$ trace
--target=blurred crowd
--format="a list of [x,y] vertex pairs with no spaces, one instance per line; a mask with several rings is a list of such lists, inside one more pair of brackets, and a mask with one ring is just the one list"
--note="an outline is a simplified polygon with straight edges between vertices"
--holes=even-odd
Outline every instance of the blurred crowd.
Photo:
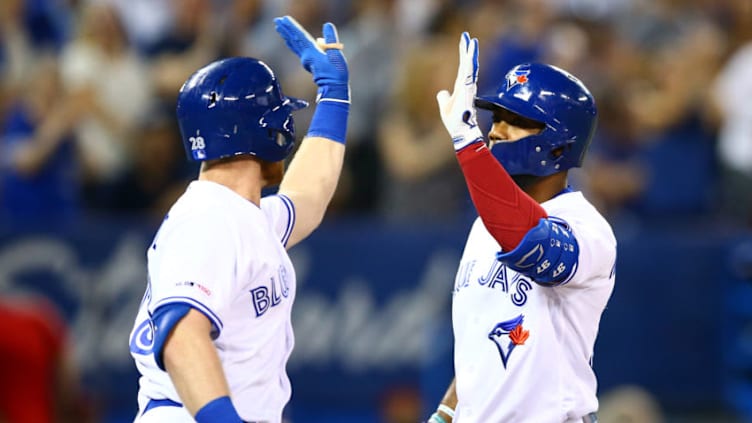
[[[599,128],[583,170],[573,172],[572,185],[585,191],[609,217],[634,216],[641,219],[714,218],[752,226],[752,109],[745,102],[752,94],[752,3],[748,0],[242,0],[3,0],[0,4],[0,214],[3,219],[63,219],[98,213],[159,218],[196,173],[196,167],[185,161],[174,115],[175,99],[182,82],[199,67],[219,57],[243,55],[264,59],[278,73],[286,94],[313,100],[316,87],[274,31],[272,17],[289,13],[314,32],[325,20],[336,23],[347,49],[353,97],[345,172],[332,205],[334,215],[373,215],[396,221],[455,219],[473,212],[435,103],[435,92],[452,86],[456,69],[456,46],[460,31],[467,30],[480,39],[480,92],[493,90],[509,67],[528,60],[556,64],[579,76],[592,90],[600,109]],[[299,138],[306,134],[311,108],[295,115]]]

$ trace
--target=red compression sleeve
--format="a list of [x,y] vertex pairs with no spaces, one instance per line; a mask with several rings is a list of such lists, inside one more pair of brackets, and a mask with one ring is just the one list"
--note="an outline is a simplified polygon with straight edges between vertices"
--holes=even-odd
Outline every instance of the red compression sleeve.
[[517,186],[511,177],[483,143],[477,143],[464,148],[456,154],[462,170],[473,202],[487,230],[502,247],[504,251],[510,251],[514,249],[530,229],[537,225],[540,219],[548,216],[545,210],[534,200]]

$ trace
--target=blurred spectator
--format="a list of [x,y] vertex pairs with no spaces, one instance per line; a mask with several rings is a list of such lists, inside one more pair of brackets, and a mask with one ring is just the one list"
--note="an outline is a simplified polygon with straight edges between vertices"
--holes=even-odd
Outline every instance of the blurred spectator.
[[583,171],[589,176],[582,179],[578,173],[572,173],[573,179],[570,183],[576,186],[585,185],[581,188],[589,191],[595,205],[607,216],[617,215],[624,205],[634,200],[644,191],[646,182],[645,171],[641,162],[634,152],[639,146],[624,103],[620,93],[605,93],[598,98],[599,120],[598,127],[589,156],[584,163]]
[[36,62],[40,56],[58,52],[67,40],[70,23],[73,17],[66,2],[57,0],[3,0],[0,4],[0,121],[4,120],[10,104],[16,101],[16,97],[23,94],[24,85],[29,73],[33,72]]
[[1,78],[0,83],[0,112],[5,113],[8,101],[14,98],[21,85],[24,74],[29,71],[36,54],[32,44],[31,37],[24,25],[25,5],[24,0],[7,0],[0,3],[0,74]]
[[665,420],[660,406],[656,399],[648,392],[643,388],[636,386],[620,386],[606,393],[600,397],[599,402],[598,420],[602,423],[663,423]]
[[351,77],[351,89],[357,96],[357,101],[352,103],[348,125],[348,150],[346,163],[337,194],[340,206],[349,210],[360,212],[373,210],[377,206],[380,194],[379,187],[379,176],[383,171],[376,146],[379,123],[373,116],[387,113],[390,106],[384,88],[391,86],[397,72],[396,61],[404,47],[398,41],[398,35],[393,28],[396,12],[397,0],[366,0],[353,5],[354,15],[340,31],[340,39],[345,40]]
[[[310,74],[300,67],[298,61],[284,46],[284,41],[276,34],[273,21],[274,16],[291,15],[305,28],[309,28],[314,37],[320,37],[323,23],[329,19],[327,12],[329,8],[327,0],[308,0],[306,1],[287,1],[283,2],[267,1],[265,5],[264,14],[265,18],[255,22],[257,25],[247,27],[245,32],[237,35],[243,38],[241,54],[247,56],[261,58],[273,68],[277,77],[285,82],[285,90],[287,94],[304,98],[315,98],[316,85],[310,83]],[[306,126],[299,117],[301,113],[310,113],[309,108],[296,113],[296,122],[300,122],[301,128]],[[339,22],[334,22],[339,28],[344,25]],[[346,50],[348,41],[343,38]]]
[[116,9],[107,3],[99,2],[86,2],[83,6],[77,36],[64,50],[61,57],[63,81],[66,92],[84,110],[75,126],[75,133],[85,173],[86,202],[89,207],[107,209],[112,203],[107,189],[122,178],[132,164],[134,150],[133,140],[139,135],[135,132],[138,122],[149,109],[149,105],[152,100],[152,90],[146,66],[129,44]]
[[383,194],[380,211],[387,219],[409,221],[456,218],[470,207],[462,175],[456,169],[456,160],[437,112],[435,100],[436,93],[450,81],[454,81],[456,72],[456,62],[446,59],[456,52],[456,42],[439,37],[414,46],[403,55],[401,73],[398,77],[388,112],[379,120],[378,145],[385,171],[381,174]]
[[0,128],[0,153],[4,159],[0,163],[0,216],[12,220],[50,218],[67,219],[78,215],[80,199],[79,167],[73,144],[69,133],[78,113],[77,106],[62,98],[57,63],[52,57],[46,57],[37,61],[32,72],[28,73],[22,87],[24,94],[11,104]]
[[394,29],[398,34],[402,40],[411,40],[416,39],[422,41],[422,38],[429,32],[429,28],[436,15],[440,13],[443,5],[450,5],[454,2],[443,0],[397,0],[397,11]]
[[[613,210],[624,208],[639,216],[651,218],[668,218],[694,217],[710,213],[714,210],[716,177],[713,130],[703,118],[707,85],[715,73],[724,48],[724,40],[712,23],[696,19],[673,32],[659,37],[661,41],[647,50],[641,50],[642,66],[628,66],[627,71],[614,69],[614,73],[621,77],[610,81],[610,94],[602,94],[598,101],[604,100],[604,107],[601,111],[600,133],[594,147],[594,166],[587,167],[599,176],[590,178],[594,183],[588,188]],[[611,116],[607,113],[624,114]]]
[[93,422],[94,414],[81,388],[79,372],[73,358],[73,354],[64,322],[51,303],[45,301],[14,298],[0,298],[0,331],[4,334],[0,339],[0,419],[3,423],[81,423]]
[[421,421],[423,411],[423,407],[420,392],[417,388],[410,386],[394,386],[388,388],[382,396],[380,403],[380,423],[413,423]]
[[[648,216],[652,214],[675,214],[696,215],[712,212],[716,198],[713,191],[716,185],[713,130],[702,118],[708,84],[716,73],[725,46],[714,25],[699,19],[692,26],[688,25],[669,42],[654,53],[647,68],[649,85],[633,87],[627,98],[628,111],[635,117],[634,122],[644,143],[645,162],[648,172],[646,189],[642,195],[638,209]],[[680,169],[692,169],[681,173]]]
[[111,189],[114,209],[119,213],[144,215],[159,223],[170,207],[185,190],[190,180],[194,179],[198,171],[198,164],[186,162],[178,126],[172,109],[160,108],[154,110],[138,130],[140,136],[134,140],[135,148],[134,165],[120,182]]
[[752,39],[752,2],[745,0],[726,0],[721,2],[717,2],[713,0],[704,0],[708,3],[715,7],[715,11],[714,16],[721,27],[728,32],[730,40],[730,51],[735,51]]
[[493,37],[487,41],[489,48],[481,48],[482,56],[480,60],[479,82],[478,93],[494,91],[496,87],[488,85],[490,81],[504,80],[503,76],[510,69],[518,64],[528,62],[540,62],[542,58],[544,35],[552,20],[551,8],[544,7],[543,0],[512,0],[510,6],[504,9],[504,13],[495,14],[501,23],[490,28],[499,28],[498,33],[489,35]]
[[147,55],[157,49],[157,45],[165,38],[170,30],[172,21],[172,11],[170,5],[171,0],[108,0],[116,6],[122,19],[122,23],[132,45],[140,52]]
[[[468,15],[469,26],[455,29],[447,35],[455,35],[470,28],[473,36],[478,38],[480,45],[478,93],[482,94],[497,91],[492,81],[503,81],[507,71],[518,64],[528,62],[541,62],[542,58],[547,29],[551,22],[551,8],[544,7],[543,0],[526,1],[522,0],[509,0],[503,8],[495,0],[483,0],[476,6],[470,6],[463,9]],[[483,110],[478,111],[478,123],[485,132],[491,127],[491,113]]]
[[720,122],[717,151],[722,172],[720,187],[722,194],[722,204],[725,214],[742,223],[752,227],[752,110],[749,106],[749,99],[752,94],[752,41],[738,49],[725,64],[711,85],[712,97]]
[[275,33],[270,33],[262,34],[260,30],[262,29],[266,31],[272,29],[269,23],[271,15],[265,8],[265,4],[263,0],[232,0],[232,1],[226,12],[226,16],[222,18],[226,20],[227,36],[227,44],[228,54],[232,56],[252,55],[251,53],[254,49],[254,45],[265,42],[263,40],[271,40]]
[[686,33],[686,29],[694,26],[699,18],[698,13],[698,2],[695,2],[694,7],[686,7],[686,2],[682,0],[632,0],[631,7],[622,10],[617,14],[612,15],[611,19],[618,33],[637,45],[643,50],[648,50],[672,42],[680,33]]
[[150,69],[155,91],[165,101],[172,104],[182,84],[194,71],[215,59],[219,54],[219,45],[222,39],[223,31],[218,20],[217,13],[210,0],[169,0],[168,5],[171,19],[169,29],[149,47],[146,53],[149,58]]
[[20,78],[33,60],[35,52],[58,52],[67,40],[72,19],[72,15],[65,1],[51,0],[3,0],[0,4],[0,62],[4,75],[3,85],[14,79]]
[[37,50],[46,50],[59,52],[66,42],[68,41],[74,20],[74,16],[71,9],[72,2],[68,0],[23,0],[25,4],[25,24],[28,29],[33,44]]

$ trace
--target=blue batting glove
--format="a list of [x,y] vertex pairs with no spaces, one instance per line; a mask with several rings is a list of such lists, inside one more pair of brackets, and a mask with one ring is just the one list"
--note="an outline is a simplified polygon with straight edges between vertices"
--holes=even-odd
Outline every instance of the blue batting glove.
[[285,16],[274,19],[276,29],[287,45],[300,59],[303,67],[313,75],[313,79],[319,88],[317,97],[317,101],[350,102],[349,75],[346,60],[342,52],[342,45],[338,38],[336,27],[331,23],[324,23],[323,28],[323,39],[315,40],[293,17]]

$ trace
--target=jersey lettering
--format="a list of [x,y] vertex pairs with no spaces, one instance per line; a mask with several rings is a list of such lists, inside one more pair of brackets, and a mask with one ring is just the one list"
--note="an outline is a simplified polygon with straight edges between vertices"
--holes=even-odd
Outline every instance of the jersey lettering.
[[271,280],[271,292],[272,304],[270,305],[274,306],[278,305],[282,300],[281,294],[277,292],[277,284],[275,283],[275,279],[274,276]]
[[287,298],[289,294],[289,282],[287,276],[287,272],[284,266],[280,266],[278,270],[279,279],[281,283],[282,293],[283,297]]
[[282,302],[283,298],[288,298],[290,289],[285,269],[280,266],[276,277],[271,277],[269,281],[269,286],[263,285],[250,290],[251,295],[256,317],[260,317],[266,313],[270,308],[278,305]]
[[250,291],[251,292],[253,305],[256,313],[256,317],[262,316],[269,308],[270,303],[269,294],[269,289],[265,286],[261,286],[255,288]]
[[151,354],[154,340],[154,332],[152,323],[150,319],[146,319],[139,324],[133,332],[129,344],[130,351],[135,354],[146,355]]
[[488,285],[488,287],[494,289],[496,285],[500,285],[501,290],[508,293],[508,285],[506,275],[506,268],[501,262],[495,261],[493,266],[492,266],[487,274],[483,276],[478,278],[478,283],[482,286]]
[[454,293],[469,285],[470,277],[475,265],[475,261],[471,261],[469,262],[461,263],[460,268],[457,273],[455,280]]
[[[129,348],[132,353],[144,355],[152,354],[153,336],[154,332],[152,323],[150,319],[146,319],[137,325],[135,330],[133,332],[129,341]],[[147,285],[140,307],[146,307],[151,300],[151,281],[149,277],[147,280]]]
[[507,270],[506,266],[501,265],[497,273],[495,278],[493,279],[489,285],[489,288],[495,288],[496,285],[499,284],[501,285],[500,289],[504,292],[508,292],[509,290],[507,276]]
[[[476,279],[478,286],[498,290],[509,295],[509,297],[513,304],[521,307],[528,301],[528,293],[533,287],[533,283],[519,273],[513,272],[511,280],[506,266],[495,259],[489,270]],[[461,264],[455,280],[454,294],[469,286],[472,272],[477,262],[473,260]],[[546,267],[550,266],[550,263],[546,262]],[[512,287],[510,290],[510,281]]]
[[511,300],[514,305],[518,306],[523,306],[526,302],[528,298],[527,292],[533,288],[532,283],[523,277],[519,277],[516,282],[515,288],[515,292],[510,295]]

